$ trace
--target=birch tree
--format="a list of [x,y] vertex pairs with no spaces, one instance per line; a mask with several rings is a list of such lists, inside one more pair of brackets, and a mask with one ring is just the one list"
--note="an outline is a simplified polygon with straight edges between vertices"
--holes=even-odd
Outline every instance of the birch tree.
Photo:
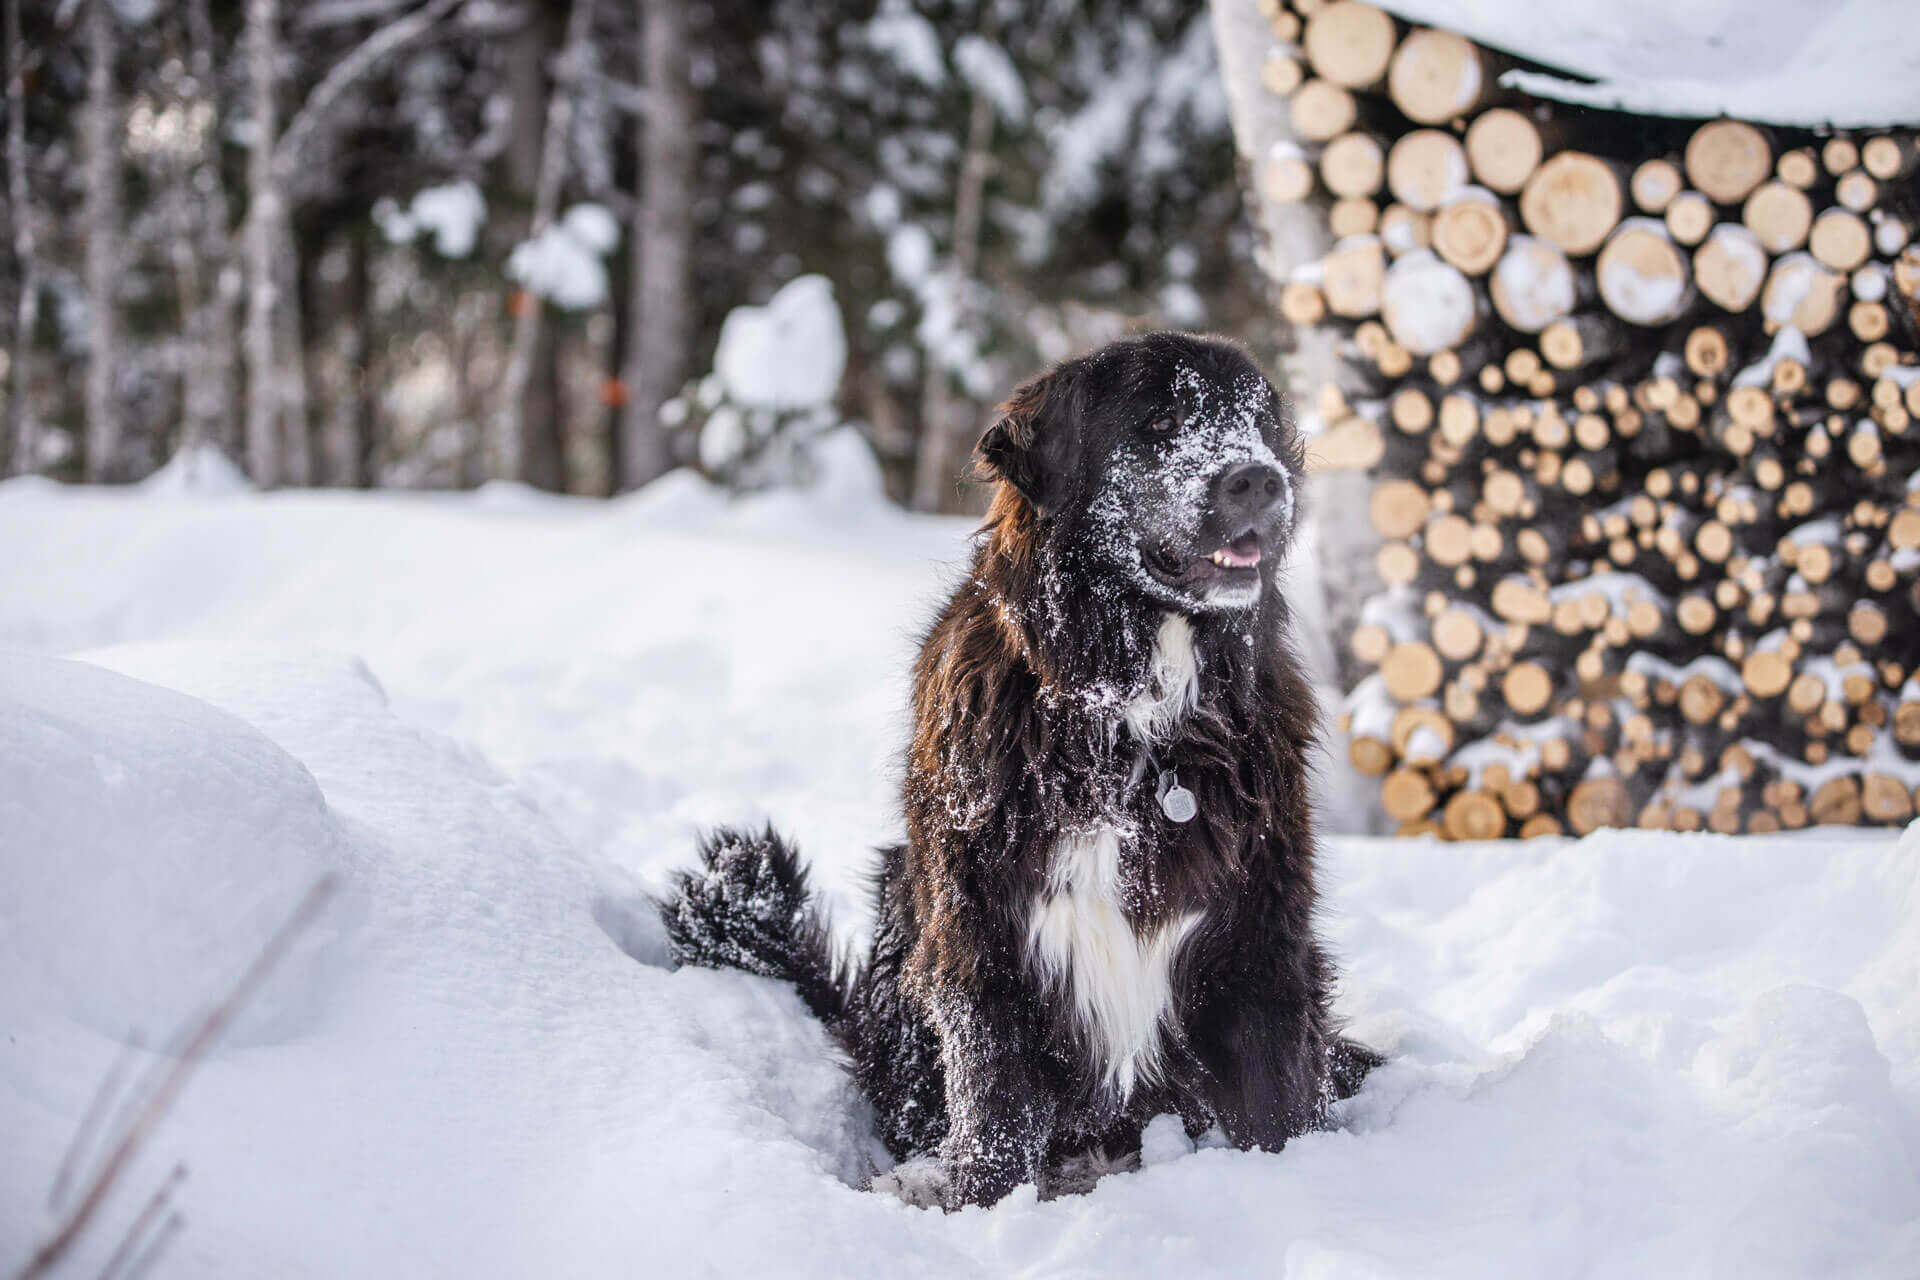
[[639,196],[632,221],[633,266],[630,283],[626,364],[621,377],[627,391],[620,422],[618,488],[633,489],[662,474],[672,463],[660,417],[661,407],[686,381],[693,325],[690,291],[696,154],[693,95],[687,77],[686,15],[682,0],[638,0],[640,39],[637,63],[645,101],[637,148]]
[[282,233],[286,207],[274,173],[273,152],[278,133],[277,68],[280,52],[280,13],[278,0],[247,0],[245,41],[249,110],[248,165],[248,207],[243,234],[248,281],[244,341],[247,387],[245,445],[248,472],[256,485],[266,489],[280,484],[282,456],[281,417],[275,368],[274,313],[279,297],[274,258]]
[[[959,461],[968,455],[967,439],[974,426],[970,405],[957,402],[952,392],[951,373],[935,351],[928,351],[924,383],[921,440],[916,454],[912,506],[921,511],[938,512],[947,506],[958,485]],[[972,95],[967,143],[957,187],[954,217],[954,251],[946,269],[945,289],[949,289],[956,311],[964,323],[963,297],[971,285],[978,263],[985,184],[990,166],[994,119],[992,104],[984,92],[976,89]]]
[[88,66],[88,90],[83,115],[85,272],[89,341],[85,394],[85,478],[98,483],[116,476],[122,439],[117,397],[119,359],[119,317],[116,297],[121,269],[121,159],[122,123],[115,72],[117,29],[109,0],[89,0],[84,24]]
[[32,201],[25,130],[27,53],[22,39],[21,0],[5,0],[4,20],[7,51],[7,135],[8,199],[18,276],[14,337],[8,371],[8,436],[11,447],[9,466],[14,475],[36,470],[40,454],[40,436],[31,379],[34,330],[37,323],[40,286],[40,267],[35,235],[36,213]]
[[180,298],[187,352],[183,371],[181,448],[229,444],[236,413],[235,312],[238,300],[238,273],[232,262],[229,203],[219,164],[220,117],[210,0],[188,0],[184,17],[188,48],[185,108],[195,125],[175,186],[178,233],[170,246]]
[[282,53],[280,0],[247,0],[245,41],[250,123],[248,142],[248,207],[243,239],[248,281],[244,347],[247,376],[246,442],[249,472],[261,487],[305,478],[311,455],[307,421],[306,384],[298,308],[291,301],[296,252],[292,237],[292,202],[303,159],[347,92],[397,51],[422,36],[466,1],[431,0],[380,26],[334,64],[309,92],[283,132],[278,127],[277,72]]
[[[555,221],[568,163],[567,145],[575,98],[587,64],[587,43],[591,36],[595,0],[574,0],[560,54],[559,64],[543,128],[533,208],[529,223],[529,240],[541,236]],[[499,390],[494,422],[493,457],[499,477],[519,481],[527,478],[528,450],[527,398],[542,343],[545,320],[544,302],[529,290],[517,295],[511,349]],[[552,422],[540,424],[544,430],[558,425]]]

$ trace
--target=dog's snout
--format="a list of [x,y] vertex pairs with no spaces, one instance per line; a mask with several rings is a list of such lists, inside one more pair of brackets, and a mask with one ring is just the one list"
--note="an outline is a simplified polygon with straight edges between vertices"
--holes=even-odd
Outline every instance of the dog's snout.
[[1258,522],[1268,515],[1281,502],[1285,489],[1285,479],[1276,468],[1262,463],[1248,463],[1225,471],[1215,480],[1213,498],[1215,509],[1226,519]]

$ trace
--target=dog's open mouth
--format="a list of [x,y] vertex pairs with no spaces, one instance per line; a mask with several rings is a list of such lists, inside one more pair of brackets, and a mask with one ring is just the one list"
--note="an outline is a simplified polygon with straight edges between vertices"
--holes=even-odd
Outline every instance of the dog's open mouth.
[[1158,577],[1170,584],[1192,587],[1223,583],[1248,581],[1256,576],[1263,553],[1258,534],[1250,529],[1207,552],[1195,554],[1160,548],[1149,550],[1147,557],[1148,565]]

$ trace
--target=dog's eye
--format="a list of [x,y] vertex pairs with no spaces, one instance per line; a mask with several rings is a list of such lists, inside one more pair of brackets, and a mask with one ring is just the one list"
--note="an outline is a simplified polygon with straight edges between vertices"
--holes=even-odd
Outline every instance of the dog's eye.
[[1149,424],[1149,429],[1152,433],[1160,435],[1168,434],[1175,430],[1178,424],[1177,418],[1172,415],[1163,415],[1152,420]]

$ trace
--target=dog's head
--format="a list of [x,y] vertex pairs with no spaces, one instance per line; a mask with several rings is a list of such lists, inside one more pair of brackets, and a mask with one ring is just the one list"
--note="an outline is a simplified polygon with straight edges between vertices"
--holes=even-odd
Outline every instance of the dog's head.
[[1156,333],[1112,343],[1027,381],[1001,408],[977,447],[980,472],[1003,483],[997,502],[1031,513],[1034,536],[1056,552],[1101,568],[1164,606],[1191,613],[1249,608],[1257,602],[1292,534],[1304,447],[1285,417],[1279,395],[1243,349],[1224,341],[1174,333]]

